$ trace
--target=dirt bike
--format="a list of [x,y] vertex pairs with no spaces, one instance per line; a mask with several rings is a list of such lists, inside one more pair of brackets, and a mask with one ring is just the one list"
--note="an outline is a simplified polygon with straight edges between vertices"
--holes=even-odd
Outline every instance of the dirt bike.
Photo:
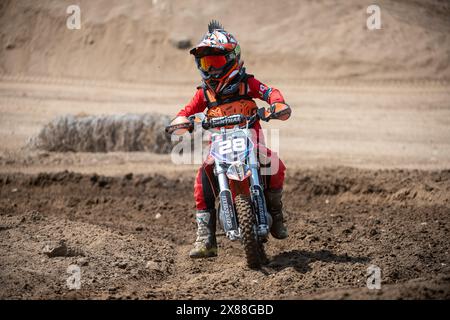
[[268,260],[263,246],[267,242],[272,220],[267,209],[257,152],[257,147],[253,144],[255,131],[250,129],[257,120],[261,119],[266,121],[284,116],[286,112],[291,110],[281,107],[273,112],[269,112],[260,107],[253,116],[247,117],[241,114],[213,118],[209,118],[203,113],[189,117],[189,122],[173,125],[166,127],[166,132],[181,135],[187,131],[192,132],[196,123],[201,123],[202,128],[206,130],[212,130],[210,154],[214,159],[214,173],[218,180],[219,194],[219,221],[227,237],[232,241],[240,240],[244,249],[248,266],[252,268],[259,268],[262,264],[266,264]]

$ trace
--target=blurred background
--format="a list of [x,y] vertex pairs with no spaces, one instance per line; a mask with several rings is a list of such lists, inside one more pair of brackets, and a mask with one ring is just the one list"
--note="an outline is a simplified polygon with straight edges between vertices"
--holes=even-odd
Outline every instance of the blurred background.
[[[367,21],[374,12],[367,11],[371,1],[198,1],[138,0],[126,2],[100,0],[75,2],[62,0],[20,1],[3,1],[0,5],[0,119],[2,138],[1,157],[4,165],[20,169],[26,157],[29,163],[56,165],[52,161],[54,154],[39,158],[31,151],[38,149],[50,151],[152,151],[157,154],[168,152],[161,129],[190,99],[201,80],[189,49],[197,43],[205,32],[210,19],[218,19],[240,42],[247,71],[269,85],[278,87],[295,110],[290,123],[268,124],[267,129],[281,128],[280,151],[291,166],[308,166],[336,164],[369,167],[442,167],[450,164],[449,88],[450,74],[450,5],[448,1],[379,1],[381,29],[368,30]],[[146,162],[170,163],[168,156],[141,154],[131,154],[146,172]],[[80,29],[69,29],[65,24],[73,15],[65,10],[75,3],[80,9]],[[84,153],[57,155],[63,167],[83,162]],[[111,158],[112,163],[121,162],[122,155],[102,154],[85,155],[89,157]],[[95,137],[86,128],[107,127]],[[146,113],[152,113],[150,121],[139,118]],[[107,114],[123,116],[119,119],[103,117]],[[135,118],[122,117],[128,113],[134,114]],[[111,131],[120,132],[111,138]],[[145,122],[146,131],[139,126]]]
[[[370,15],[365,11],[372,1],[354,0],[342,2],[329,0],[325,1],[242,1],[159,0],[109,1],[105,0],[87,1],[44,0],[40,1],[1,1],[1,73],[113,81],[156,82],[191,82],[199,77],[187,49],[198,42],[206,30],[207,23],[213,18],[220,20],[240,41],[245,61],[249,69],[267,81],[284,80],[450,80],[449,54],[450,42],[449,2],[436,0],[420,1],[408,0],[376,2],[381,10],[382,29],[369,32],[365,22]],[[66,7],[74,4],[80,6],[81,30],[66,29]]]
[[[295,111],[289,123],[269,123],[266,129],[280,129],[280,152],[290,166],[343,165],[362,167],[400,167],[438,168],[450,166],[450,89],[450,5],[448,1],[379,1],[381,29],[368,30],[367,21],[373,13],[367,10],[372,1],[202,1],[192,0],[78,1],[52,0],[32,1],[1,1],[0,8],[0,120],[2,170],[21,170],[31,164],[59,169],[77,167],[82,170],[91,170],[83,164],[94,156],[96,163],[108,161],[117,166],[111,173],[126,163],[136,163],[133,169],[147,171],[147,164],[171,165],[165,140],[161,129],[192,96],[201,80],[189,49],[199,41],[211,19],[218,19],[240,42],[247,71],[269,85],[279,88]],[[65,24],[73,15],[65,10],[75,3],[80,9],[80,29],[69,29]],[[105,154],[104,151],[153,151],[145,154]],[[36,150],[63,152],[40,157]],[[101,165],[92,167],[92,171],[106,169]],[[96,136],[85,128],[95,128]],[[179,166],[174,170],[185,170],[187,166]],[[85,156],[84,152],[100,151]]]

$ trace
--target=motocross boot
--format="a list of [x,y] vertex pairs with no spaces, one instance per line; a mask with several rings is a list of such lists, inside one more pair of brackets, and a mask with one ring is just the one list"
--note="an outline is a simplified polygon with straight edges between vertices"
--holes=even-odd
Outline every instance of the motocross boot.
[[217,256],[217,245],[215,232],[216,232],[216,210],[199,210],[196,214],[196,219],[198,227],[197,234],[197,238],[194,243],[194,247],[189,254],[191,258],[202,258],[213,257]]
[[277,239],[284,239],[288,237],[288,231],[286,227],[283,222],[283,216],[282,207],[283,207],[281,199],[282,197],[282,189],[277,190],[266,190],[265,194],[266,198],[267,208],[272,217],[272,225],[270,231],[273,237]]

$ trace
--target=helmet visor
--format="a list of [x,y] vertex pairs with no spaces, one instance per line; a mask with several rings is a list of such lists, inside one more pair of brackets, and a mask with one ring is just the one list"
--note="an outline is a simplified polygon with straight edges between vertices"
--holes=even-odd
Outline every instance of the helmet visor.
[[221,69],[222,68],[227,64],[227,60],[225,56],[223,55],[214,55],[212,56],[206,56],[199,58],[199,66],[203,71],[207,72],[211,70],[211,68],[217,69]]

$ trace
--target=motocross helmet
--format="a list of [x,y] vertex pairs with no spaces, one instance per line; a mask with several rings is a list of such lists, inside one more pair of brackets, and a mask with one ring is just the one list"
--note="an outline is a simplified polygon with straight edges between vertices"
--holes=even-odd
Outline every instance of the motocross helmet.
[[234,36],[224,30],[223,26],[217,21],[213,20],[208,24],[208,31],[197,46],[189,51],[195,58],[196,63],[202,77],[204,83],[216,94],[224,90],[227,86],[239,73],[244,63],[240,61],[240,47]]

